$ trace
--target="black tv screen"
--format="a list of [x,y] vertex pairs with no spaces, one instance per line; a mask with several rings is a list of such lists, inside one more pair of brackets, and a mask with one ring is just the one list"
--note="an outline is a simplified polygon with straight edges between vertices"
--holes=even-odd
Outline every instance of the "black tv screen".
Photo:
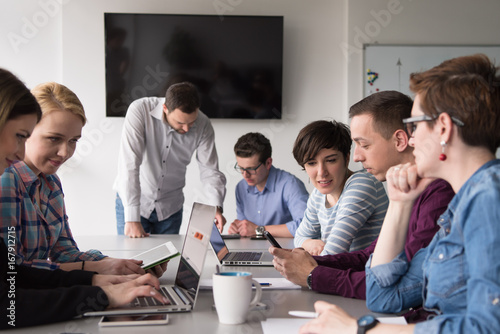
[[197,86],[201,99],[201,110],[211,118],[281,119],[282,109],[283,16],[234,16],[198,15],[148,14],[105,13],[105,36],[106,90],[106,115],[110,117],[123,117],[132,101],[145,96],[165,96],[166,89],[172,84],[185,81],[191,82]]

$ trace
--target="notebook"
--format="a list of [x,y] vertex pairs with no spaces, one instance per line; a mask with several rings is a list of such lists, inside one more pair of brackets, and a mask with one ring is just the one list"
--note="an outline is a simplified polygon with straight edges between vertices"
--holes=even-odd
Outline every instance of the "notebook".
[[240,251],[230,252],[214,222],[212,225],[212,231],[210,239],[210,243],[219,261],[223,265],[231,265],[235,266],[239,265],[252,266],[273,266],[272,261],[273,257],[268,251]]
[[214,223],[216,208],[213,206],[206,205],[194,202],[183,246],[179,265],[174,285],[161,285],[160,291],[170,302],[166,304],[159,303],[151,297],[143,297],[137,298],[131,303],[121,307],[100,311],[95,311],[84,313],[85,316],[120,315],[154,313],[188,312],[193,309],[198,295],[200,278],[208,247],[209,239],[211,228]]

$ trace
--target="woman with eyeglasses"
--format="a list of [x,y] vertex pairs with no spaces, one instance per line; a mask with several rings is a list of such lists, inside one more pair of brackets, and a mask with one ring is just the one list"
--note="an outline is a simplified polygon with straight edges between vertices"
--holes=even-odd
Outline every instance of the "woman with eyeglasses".
[[295,247],[302,247],[312,255],[330,255],[363,249],[370,245],[378,236],[388,205],[388,199],[383,185],[371,174],[364,172],[353,173],[348,167],[352,142],[349,128],[344,124],[334,121],[326,121],[322,120],[310,123],[300,131],[293,146],[293,155],[300,166],[304,168],[315,188],[309,197],[303,219],[296,232],[294,240]]
[[[500,160],[495,158],[495,153],[500,144],[500,80],[499,69],[484,54],[451,59],[427,71],[410,75],[410,88],[416,95],[411,118],[405,120],[412,136],[410,143],[414,146],[415,164],[394,166],[386,173],[390,204],[375,251],[366,266],[367,284],[367,305],[371,311],[394,313],[423,304],[424,308],[436,315],[423,322],[408,326],[379,324],[371,316],[360,318],[358,322],[336,306],[319,301],[315,306],[320,317],[301,328],[301,333],[319,333],[335,331],[345,333],[403,333],[497,333],[500,327],[500,258],[497,253],[500,240]],[[456,194],[438,221],[441,227],[429,246],[419,251],[409,263],[402,251],[412,202],[434,178],[442,178],[450,183]]]

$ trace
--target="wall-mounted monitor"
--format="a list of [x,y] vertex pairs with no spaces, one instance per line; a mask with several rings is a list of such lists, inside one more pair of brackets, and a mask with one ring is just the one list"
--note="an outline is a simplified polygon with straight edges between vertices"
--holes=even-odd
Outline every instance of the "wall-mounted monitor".
[[132,101],[145,96],[165,96],[166,89],[173,83],[189,81],[197,86],[201,99],[201,110],[211,118],[281,119],[282,108],[283,16],[230,16],[204,15],[142,14],[116,13],[105,13],[106,115],[110,117],[123,117]]

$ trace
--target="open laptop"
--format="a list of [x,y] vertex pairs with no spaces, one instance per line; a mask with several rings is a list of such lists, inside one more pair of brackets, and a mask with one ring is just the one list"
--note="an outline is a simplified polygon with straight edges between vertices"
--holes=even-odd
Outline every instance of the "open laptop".
[[210,239],[210,242],[217,258],[222,265],[231,265],[236,266],[240,265],[251,266],[273,266],[272,262],[273,256],[267,251],[241,251],[230,252],[214,222],[212,225],[212,231]]
[[153,297],[143,297],[137,298],[131,303],[121,307],[102,311],[85,312],[83,316],[124,315],[155,313],[186,312],[193,310],[198,295],[200,278],[208,247],[209,239],[216,212],[216,207],[194,202],[184,242],[179,265],[174,285],[160,285],[160,291],[170,302],[166,304],[159,303]]

